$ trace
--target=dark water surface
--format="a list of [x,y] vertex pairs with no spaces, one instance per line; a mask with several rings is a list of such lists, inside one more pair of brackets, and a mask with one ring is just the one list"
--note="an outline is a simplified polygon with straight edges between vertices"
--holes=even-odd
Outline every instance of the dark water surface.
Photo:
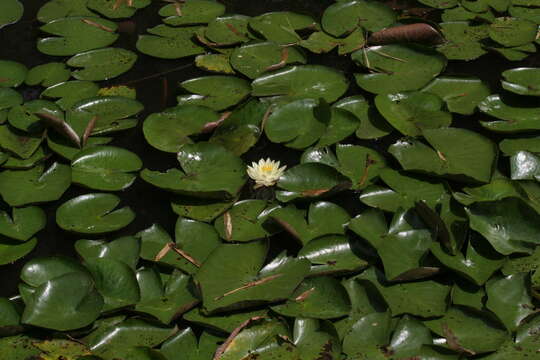
[[[138,53],[139,58],[133,69],[122,76],[101,84],[105,86],[124,84],[136,87],[139,101],[144,104],[145,110],[140,116],[140,125],[136,128],[116,134],[113,144],[134,151],[142,158],[145,167],[161,170],[177,166],[176,156],[158,151],[147,144],[141,130],[142,121],[148,114],[160,111],[165,107],[175,105],[175,98],[181,91],[177,85],[181,81],[207,74],[193,66],[193,58],[174,60],[161,60]],[[57,227],[54,216],[57,206],[78,195],[89,191],[73,185],[59,201],[43,205],[48,217],[47,227],[38,234],[38,245],[31,254],[9,266],[0,266],[0,296],[10,296],[16,294],[20,269],[28,259],[38,256],[62,255],[76,256],[72,244],[82,236],[66,233]],[[36,39],[44,34],[39,31],[40,23],[35,20],[36,12],[46,0],[24,0],[25,14],[20,22],[0,30],[0,58],[18,61],[29,67],[53,61],[64,61],[68,58],[45,56],[36,50]],[[121,195],[124,204],[133,208],[138,216],[134,222],[117,233],[109,234],[108,239],[124,235],[131,235],[155,223],[159,223],[172,235],[177,216],[170,209],[171,195],[139,180]],[[507,69],[522,66],[540,66],[540,54],[537,53],[520,62],[510,62],[499,56],[489,55],[471,62],[453,61],[444,74],[451,75],[475,75],[492,85],[492,92],[497,92],[500,87],[499,83],[500,73]],[[228,12],[249,15],[257,15],[265,12],[287,10],[308,14],[319,20],[324,9],[334,2],[333,0],[222,0],[227,6]],[[156,11],[166,3],[155,0],[149,7],[140,11],[125,24],[127,28],[132,27],[134,31],[122,33],[119,40],[112,46],[134,49],[138,34],[144,33],[147,28],[160,24],[161,20]],[[248,162],[268,155],[290,166],[299,158],[300,152],[269,143],[264,138],[243,157]],[[352,79],[352,73],[358,70],[347,56],[340,57],[332,53],[311,56],[308,62],[336,67],[345,72]],[[345,192],[332,200],[356,214],[362,207],[354,192]],[[353,137],[346,141],[372,147],[384,153],[397,136],[392,135],[378,141],[361,141]],[[472,117],[460,118],[454,114],[454,124],[484,132],[477,123],[484,116],[478,113]],[[295,251],[294,242],[281,234],[277,247]],[[20,88],[28,98],[39,96],[40,88]],[[369,98],[373,95],[361,91],[352,81],[348,95],[361,94]],[[423,6],[413,1],[399,0],[400,6],[416,8]],[[437,21],[438,14],[431,12],[428,19]]]

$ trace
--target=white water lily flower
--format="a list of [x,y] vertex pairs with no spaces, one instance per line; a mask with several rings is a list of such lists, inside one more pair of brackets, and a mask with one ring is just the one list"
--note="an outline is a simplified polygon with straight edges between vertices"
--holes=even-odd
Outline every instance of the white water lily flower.
[[258,188],[264,186],[272,186],[276,183],[283,173],[287,166],[279,167],[281,162],[272,160],[269,158],[265,159],[260,159],[258,163],[254,162],[253,161],[252,165],[247,167],[247,173],[251,179],[253,179],[256,183],[254,188]]

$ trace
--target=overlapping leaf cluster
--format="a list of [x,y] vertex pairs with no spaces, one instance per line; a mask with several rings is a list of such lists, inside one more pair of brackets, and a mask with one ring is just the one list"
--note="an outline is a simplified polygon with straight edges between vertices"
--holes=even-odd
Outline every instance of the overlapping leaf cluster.
[[[0,213],[0,265],[9,264],[30,254],[46,224],[46,213],[37,205],[58,200],[72,184],[89,192],[59,204],[54,217],[60,229],[82,235],[73,245],[81,261],[63,257],[25,258],[17,296],[0,300],[0,359],[159,360],[314,359],[534,359],[540,350],[538,304],[540,297],[540,109],[532,105],[540,94],[540,68],[507,67],[497,94],[480,78],[445,75],[448,60],[470,60],[492,51],[514,61],[537,51],[540,7],[532,0],[420,0],[425,11],[441,15],[440,29],[424,23],[411,24],[410,16],[380,0],[338,0],[317,17],[289,12],[271,12],[256,16],[230,15],[222,3],[212,0],[169,1],[159,9],[148,0],[50,0],[36,14],[45,37],[37,41],[38,50],[50,56],[66,56],[30,69],[9,59],[0,59],[0,193],[7,208]],[[194,56],[195,66],[213,74],[184,81],[177,106],[149,115],[140,125],[137,116],[144,108],[132,89],[124,87],[105,88],[96,83],[126,73],[139,58],[133,50],[111,47],[119,37],[117,19],[128,18],[145,8],[158,10],[164,22],[139,36],[136,49],[145,56],[172,59]],[[120,206],[123,192],[139,178],[170,193],[172,211],[179,216],[172,234],[159,223],[130,236],[106,238],[136,219],[138,210]],[[271,141],[273,148],[288,149],[286,161],[291,164],[272,190],[251,191],[245,162],[254,156],[275,157],[263,145]],[[118,132],[139,126],[149,145],[178,160],[179,167],[160,172],[140,154],[110,144]],[[354,75],[310,62],[310,53],[331,53],[354,62]],[[0,3],[0,28],[21,18],[22,7],[17,0]],[[43,87],[38,99],[24,100],[19,91],[25,85]],[[344,198],[354,198],[356,213],[345,206]]]

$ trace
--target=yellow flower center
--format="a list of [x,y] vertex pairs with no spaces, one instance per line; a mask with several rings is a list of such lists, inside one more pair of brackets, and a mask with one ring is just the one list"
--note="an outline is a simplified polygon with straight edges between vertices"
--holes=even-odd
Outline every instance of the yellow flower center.
[[261,167],[261,170],[264,172],[271,172],[273,170],[273,166],[269,165],[265,165]]

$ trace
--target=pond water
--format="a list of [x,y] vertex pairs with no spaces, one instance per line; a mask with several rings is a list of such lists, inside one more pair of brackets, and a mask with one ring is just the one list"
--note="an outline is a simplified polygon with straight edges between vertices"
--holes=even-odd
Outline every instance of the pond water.
[[[127,84],[136,87],[139,99],[146,108],[139,118],[144,119],[148,114],[159,111],[165,107],[175,105],[175,96],[179,93],[178,82],[206,74],[192,65],[192,58],[176,60],[160,60],[139,53],[139,58],[134,68],[126,74],[105,83],[105,85]],[[47,228],[40,233],[38,245],[30,255],[9,266],[0,266],[0,277],[2,281],[0,296],[9,296],[17,293],[18,274],[22,265],[30,258],[40,256],[60,255],[75,256],[73,244],[81,235],[70,235],[59,230],[54,218],[57,205],[87,191],[72,186],[55,205],[44,205],[48,218]],[[117,233],[109,234],[109,238],[135,233],[155,223],[159,223],[172,234],[176,217],[169,207],[170,194],[139,179],[121,196],[125,203],[134,209],[137,214],[137,220]],[[24,0],[25,14],[21,22],[0,30],[0,57],[21,62],[30,67],[55,59],[37,52],[35,44],[37,38],[42,35],[39,30],[39,25],[34,16],[44,0]],[[446,75],[474,75],[489,83],[494,94],[500,89],[499,76],[503,70],[523,66],[540,66],[540,54],[536,53],[521,62],[509,62],[498,56],[486,56],[474,61],[452,61],[446,71]],[[325,8],[332,4],[333,0],[225,0],[228,12],[250,15],[255,15],[270,11],[288,10],[311,15],[318,19]],[[176,166],[175,156],[160,152],[147,144],[140,129],[141,121],[139,127],[124,132],[115,138],[113,145],[124,147],[137,153],[147,167],[161,170]],[[155,14],[164,3],[154,0],[151,8],[137,13],[126,26],[133,31],[123,33],[115,46],[133,49],[138,35],[150,27],[160,23],[159,16],[150,17],[146,14]],[[299,158],[300,152],[274,145],[263,141],[242,157],[248,162],[269,154],[290,166]],[[312,55],[309,62],[337,67],[351,77],[355,67],[348,56],[326,55],[322,56]],[[362,206],[351,193],[347,191],[333,200],[356,214]],[[397,137],[387,137],[380,141],[363,141],[355,139],[356,143],[370,146],[384,153],[388,145],[395,141]],[[454,124],[484,132],[477,123],[458,116]],[[374,96],[361,90],[352,81],[348,95],[361,93],[370,99]],[[423,6],[413,1],[398,1],[402,7],[418,8]],[[26,98],[35,97],[39,94],[35,88],[23,88]],[[280,247],[290,243],[287,238],[281,237]],[[427,18],[437,19],[438,12],[431,12]],[[478,119],[486,115],[477,114]],[[490,134],[492,138],[498,135]]]

